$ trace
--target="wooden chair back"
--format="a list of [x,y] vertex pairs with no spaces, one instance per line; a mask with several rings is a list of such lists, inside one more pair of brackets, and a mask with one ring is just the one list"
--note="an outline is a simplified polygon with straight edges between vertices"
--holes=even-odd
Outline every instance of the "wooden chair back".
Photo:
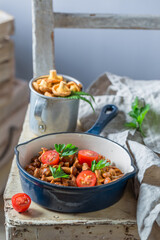
[[144,15],[133,15],[111,14],[83,14],[63,13],[53,12],[53,0],[32,0],[32,23],[33,53],[33,73],[34,77],[47,74],[49,70],[55,68],[54,53],[54,29],[57,28],[88,28],[101,29],[132,29],[155,30],[160,30],[160,16]]

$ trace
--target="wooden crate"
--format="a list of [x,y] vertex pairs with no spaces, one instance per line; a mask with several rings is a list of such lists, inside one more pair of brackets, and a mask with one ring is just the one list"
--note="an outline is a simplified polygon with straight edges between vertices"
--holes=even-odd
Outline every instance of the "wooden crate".
[[20,80],[17,80],[13,82],[13,89],[12,94],[8,101],[8,103],[0,107],[0,113],[1,111],[0,118],[0,165],[0,195],[4,189],[8,176],[12,160],[14,153],[14,148],[18,141],[21,132],[24,119],[29,100],[29,94],[28,83],[24,81]]
[[[6,181],[7,183],[8,176],[12,162],[13,157],[14,153],[14,148],[18,141],[19,137],[21,133],[21,128],[15,130],[13,136],[9,145],[6,145],[6,143],[2,146],[0,146],[0,155],[1,153],[0,160],[0,192],[0,196],[3,192],[5,187]],[[18,116],[22,114],[22,112],[20,109],[17,113],[17,117]],[[7,151],[6,149],[7,146]],[[2,155],[2,159],[1,157]]]
[[19,116],[19,120],[18,121],[15,113],[23,106],[30,101],[29,100],[29,93],[28,82],[21,80],[16,80],[14,81],[13,82],[13,90],[11,96],[8,101],[8,103],[0,107],[0,113],[1,111],[0,118],[0,136],[2,136],[0,139],[0,146],[6,142],[8,137],[8,130],[13,124],[13,126],[17,126],[17,122],[19,121],[22,123],[23,117],[24,116]]
[[7,104],[11,97],[12,93],[13,82],[15,73],[14,68],[15,70],[14,63],[14,44],[10,37],[14,32],[14,18],[10,15],[4,12],[0,11],[0,90],[1,88],[0,95],[0,108]]
[[16,79],[16,80],[13,81],[13,87],[12,94],[9,96],[7,97],[9,98],[7,104],[0,106],[0,124],[4,122],[3,121],[8,117],[9,113],[10,115],[19,108],[25,103],[29,101],[29,93],[28,82],[26,81]]
[[12,59],[14,58],[10,59],[7,61],[0,64],[0,83],[4,83],[2,82],[7,81],[10,79],[13,79],[14,75],[14,59]]
[[5,12],[1,11],[0,12],[0,40],[6,38],[11,35],[13,35],[14,31],[14,18],[12,16]]
[[9,60],[9,59],[13,59],[14,57],[14,44],[12,40],[8,39],[3,39],[2,41],[1,39],[0,46],[0,64]]

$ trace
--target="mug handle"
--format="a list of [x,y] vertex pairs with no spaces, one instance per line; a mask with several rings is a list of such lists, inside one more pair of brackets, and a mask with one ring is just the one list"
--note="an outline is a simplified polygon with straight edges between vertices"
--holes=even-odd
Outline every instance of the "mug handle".
[[44,133],[46,130],[46,126],[42,119],[42,113],[43,109],[47,106],[47,100],[43,98],[39,98],[36,100],[34,112],[34,116],[38,123],[38,131],[40,131],[40,133]]
[[106,125],[114,118],[115,118],[118,113],[118,109],[115,105],[109,104],[110,105],[105,105],[102,109],[100,114],[99,117],[95,123],[87,132],[88,133],[94,134],[95,135],[99,135]]

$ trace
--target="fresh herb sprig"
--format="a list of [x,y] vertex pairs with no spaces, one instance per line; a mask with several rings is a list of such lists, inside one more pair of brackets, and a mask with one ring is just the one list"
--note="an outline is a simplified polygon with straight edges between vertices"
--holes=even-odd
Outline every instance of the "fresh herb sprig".
[[145,117],[150,108],[150,105],[148,104],[145,105],[144,103],[142,104],[138,98],[137,96],[132,104],[132,110],[128,113],[129,115],[132,119],[132,121],[130,122],[125,123],[125,126],[131,128],[136,129],[143,135],[141,136],[145,136],[145,135],[142,129],[142,124]]
[[60,178],[69,178],[70,176],[65,173],[62,169],[60,165],[59,165],[57,169],[53,167],[49,166],[51,172],[53,177],[55,178],[53,179]]
[[74,92],[72,91],[70,96],[68,96],[65,98],[72,99],[80,99],[88,103],[91,107],[93,111],[95,111],[93,106],[91,102],[91,101],[84,97],[86,96],[90,96],[93,101],[95,102],[95,100],[93,96],[89,94],[82,91],[78,92]]
[[94,173],[95,170],[99,170],[107,166],[111,165],[111,163],[109,162],[106,161],[108,160],[101,159],[97,164],[96,160],[93,160],[92,162],[91,169]]
[[55,144],[54,146],[56,151],[58,152],[61,157],[69,156],[74,154],[78,151],[78,147],[75,146],[71,144],[66,144],[68,145],[62,144]]

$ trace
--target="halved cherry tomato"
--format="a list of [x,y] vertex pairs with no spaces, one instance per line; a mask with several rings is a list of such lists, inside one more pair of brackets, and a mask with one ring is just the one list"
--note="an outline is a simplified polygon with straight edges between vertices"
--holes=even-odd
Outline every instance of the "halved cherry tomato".
[[96,160],[96,162],[99,156],[100,155],[96,152],[89,150],[80,150],[78,153],[78,159],[80,164],[87,163],[90,168],[91,166],[91,164],[93,160]]
[[15,210],[21,213],[21,212],[25,212],[29,207],[31,203],[31,199],[27,194],[23,193],[17,193],[19,194],[14,194],[16,195],[12,196],[12,205]]
[[80,172],[76,179],[76,183],[78,187],[90,187],[95,186],[96,182],[96,177],[95,173],[89,170],[85,170],[85,171]]
[[56,165],[58,164],[59,160],[59,153],[55,150],[49,150],[45,152],[41,155],[41,161],[43,164]]

